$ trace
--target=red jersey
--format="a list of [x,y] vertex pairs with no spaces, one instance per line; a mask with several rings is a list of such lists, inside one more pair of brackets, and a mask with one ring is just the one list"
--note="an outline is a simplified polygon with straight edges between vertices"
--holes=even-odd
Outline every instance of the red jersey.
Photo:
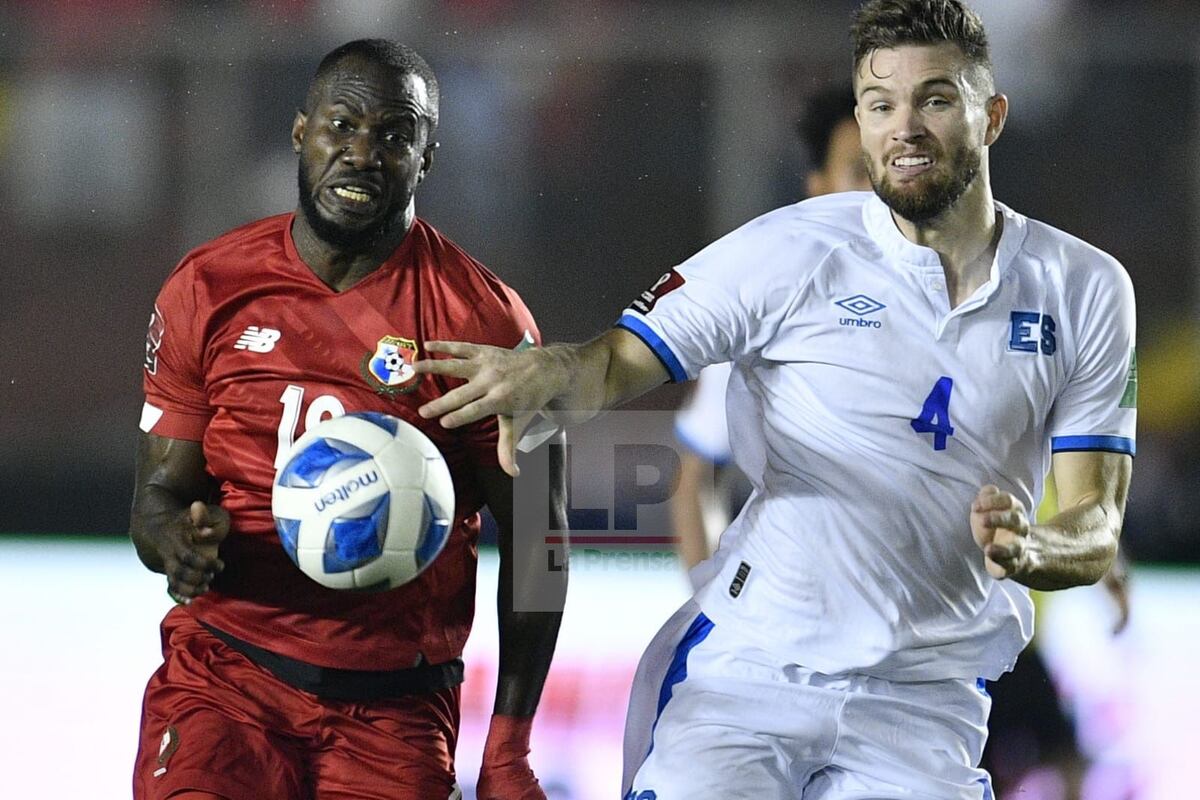
[[[427,340],[458,340],[512,348],[528,333],[539,336],[529,311],[514,290],[419,218],[387,263],[352,287],[339,293],[326,286],[299,258],[291,236],[292,214],[272,217],[238,228],[188,254],[165,282],[156,302],[147,339],[142,430],[162,437],[202,441],[208,470],[221,487],[221,504],[232,516],[232,531],[220,549],[226,569],[186,608],[198,619],[265,649],[320,666],[365,670],[388,670],[448,661],[460,655],[473,618],[479,513],[484,497],[474,469],[497,465],[495,418],[451,431],[417,415],[417,408],[462,382],[411,371]],[[422,430],[438,447],[448,463],[456,493],[455,521],[443,553],[412,583],[381,594],[328,590],[305,576],[285,554],[275,532],[271,509],[271,490],[280,452],[317,421],[349,411],[379,411],[401,418]],[[386,367],[398,351],[405,361],[397,371]]]

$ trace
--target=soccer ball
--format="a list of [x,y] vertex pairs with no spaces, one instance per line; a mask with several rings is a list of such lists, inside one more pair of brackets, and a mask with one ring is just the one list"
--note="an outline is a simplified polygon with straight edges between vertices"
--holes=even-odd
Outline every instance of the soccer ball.
[[442,550],[451,528],[455,504],[454,490],[448,467],[435,445],[421,431],[400,419],[378,412],[357,412],[323,421],[309,430],[293,444],[273,483],[272,509],[278,534],[285,551],[304,573],[322,585],[335,589],[385,590],[402,585],[417,577]]

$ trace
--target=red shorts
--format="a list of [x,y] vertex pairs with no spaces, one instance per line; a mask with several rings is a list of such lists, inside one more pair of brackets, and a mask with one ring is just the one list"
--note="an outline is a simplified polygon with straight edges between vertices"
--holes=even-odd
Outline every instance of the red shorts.
[[459,718],[459,686],[421,695],[363,703],[323,699],[291,687],[208,633],[182,608],[173,609],[163,621],[164,663],[149,680],[144,698],[140,739],[133,781],[134,800],[162,800],[185,789],[209,791],[233,800],[402,800],[442,800],[456,790],[453,761]]

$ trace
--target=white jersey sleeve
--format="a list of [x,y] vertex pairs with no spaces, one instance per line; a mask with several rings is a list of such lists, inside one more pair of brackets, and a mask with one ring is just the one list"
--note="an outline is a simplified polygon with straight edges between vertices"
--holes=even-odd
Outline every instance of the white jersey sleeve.
[[1067,380],[1052,407],[1048,424],[1052,452],[1099,450],[1133,455],[1135,451],[1137,376],[1135,348],[1135,308],[1133,287],[1124,269],[1112,258],[1104,255],[1102,259],[1090,259],[1088,274],[1065,276],[1070,298],[1069,305],[1075,309],[1075,362]]
[[822,256],[822,242],[795,222],[795,212],[788,206],[756,219],[726,235],[663,276],[630,305],[617,324],[638,336],[656,353],[676,383],[692,379],[708,364],[738,360],[769,345],[804,289],[804,282]]
[[701,370],[692,395],[676,415],[675,424],[676,436],[682,444],[697,455],[717,465],[728,463],[732,458],[726,410],[726,396],[732,365],[725,362],[708,366]]

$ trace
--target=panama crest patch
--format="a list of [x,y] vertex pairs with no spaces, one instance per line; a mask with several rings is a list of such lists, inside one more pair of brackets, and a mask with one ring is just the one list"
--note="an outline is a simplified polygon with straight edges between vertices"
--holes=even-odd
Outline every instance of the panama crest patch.
[[378,342],[374,351],[365,354],[360,364],[360,372],[369,385],[382,395],[392,396],[413,391],[420,383],[421,375],[415,372],[413,365],[419,352],[415,340],[396,336],[384,336]]

